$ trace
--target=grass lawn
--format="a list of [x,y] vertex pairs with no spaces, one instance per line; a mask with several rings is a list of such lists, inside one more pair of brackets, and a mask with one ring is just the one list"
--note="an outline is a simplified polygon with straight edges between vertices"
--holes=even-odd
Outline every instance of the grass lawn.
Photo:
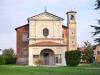
[[0,75],[100,75],[100,64],[81,64],[77,67],[31,67],[27,66],[13,65],[0,65]]

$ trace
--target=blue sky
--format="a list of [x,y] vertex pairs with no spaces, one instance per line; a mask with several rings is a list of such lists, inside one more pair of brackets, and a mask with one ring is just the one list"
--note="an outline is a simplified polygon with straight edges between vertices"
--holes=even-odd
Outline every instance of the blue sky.
[[94,7],[95,1],[96,0],[3,0],[1,1],[0,2],[0,48],[3,49],[8,48],[12,48],[16,49],[16,31],[14,30],[15,28],[25,24],[27,23],[27,18],[31,16],[35,15],[39,13],[44,12],[45,6],[47,6],[47,11],[61,17],[65,19],[64,22],[65,26],[67,23],[67,18],[65,13],[68,11],[73,10],[77,11],[77,41],[79,46],[82,46],[84,41],[88,40],[92,43],[94,43],[93,41],[93,37],[90,37],[93,35],[90,33],[94,30],[89,26],[92,25],[97,25],[97,21],[96,21],[99,17],[100,15],[98,13],[100,12],[96,10],[94,10],[95,6]]

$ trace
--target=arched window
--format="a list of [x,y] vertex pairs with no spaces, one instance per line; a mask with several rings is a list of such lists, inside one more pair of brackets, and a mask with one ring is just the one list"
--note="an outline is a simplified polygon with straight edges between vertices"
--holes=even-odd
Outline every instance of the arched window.
[[43,29],[43,34],[44,36],[48,36],[49,34],[49,30],[46,28]]
[[74,20],[74,16],[72,14],[70,17],[70,20]]

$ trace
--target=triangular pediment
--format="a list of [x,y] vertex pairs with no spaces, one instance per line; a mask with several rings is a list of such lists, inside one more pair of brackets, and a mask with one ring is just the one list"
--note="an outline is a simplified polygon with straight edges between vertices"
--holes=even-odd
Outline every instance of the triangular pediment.
[[62,18],[57,16],[45,11],[45,12],[39,14],[31,17],[27,19],[30,20],[49,20],[60,21],[61,19],[61,21],[65,19]]

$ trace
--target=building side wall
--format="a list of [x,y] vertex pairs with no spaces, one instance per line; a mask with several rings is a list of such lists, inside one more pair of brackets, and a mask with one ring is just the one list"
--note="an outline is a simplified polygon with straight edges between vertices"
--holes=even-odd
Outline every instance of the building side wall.
[[96,55],[96,59],[95,59],[97,63],[100,63],[100,55]]
[[22,34],[24,33],[28,33],[29,29],[28,31],[28,25],[23,27],[22,27],[16,30],[16,35],[17,33],[16,39],[17,37],[16,44],[16,48],[17,52],[16,50],[17,58],[17,64],[27,64],[28,55],[24,55],[24,50],[26,47],[28,53],[28,41],[24,42],[22,40]]
[[97,51],[100,51],[100,45],[97,45],[95,50],[94,51],[95,55],[94,53],[95,57],[95,62],[100,63],[100,53],[98,56]]
[[64,33],[63,44],[67,45],[66,48],[67,51],[68,49],[68,28],[61,28],[63,29],[62,32],[62,36]]

